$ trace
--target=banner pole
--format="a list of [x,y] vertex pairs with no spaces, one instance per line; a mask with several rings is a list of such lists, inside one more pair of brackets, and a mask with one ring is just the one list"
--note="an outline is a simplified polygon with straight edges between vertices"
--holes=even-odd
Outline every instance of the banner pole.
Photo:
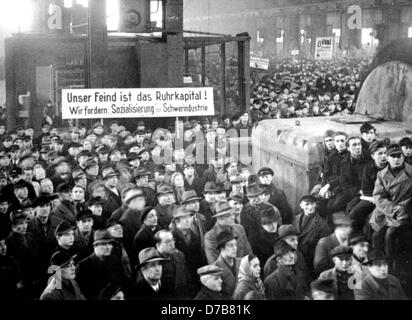
[[176,132],[176,136],[178,140],[180,138],[179,135],[179,117],[176,117],[175,128]]

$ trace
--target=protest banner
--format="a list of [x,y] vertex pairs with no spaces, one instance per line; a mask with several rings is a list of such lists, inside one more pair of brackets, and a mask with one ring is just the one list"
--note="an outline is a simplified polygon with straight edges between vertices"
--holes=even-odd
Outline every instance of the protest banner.
[[214,115],[213,88],[209,87],[195,88],[192,87],[188,88],[153,88],[131,89],[62,89],[62,119],[92,119],[115,118],[152,118],[171,117],[194,116],[205,116]]
[[268,70],[269,66],[269,59],[267,59],[256,57],[251,56],[250,59],[250,67],[253,68],[259,69]]
[[315,58],[316,60],[325,59],[332,59],[333,53],[333,42],[332,37],[319,37],[317,38],[316,39],[315,54]]

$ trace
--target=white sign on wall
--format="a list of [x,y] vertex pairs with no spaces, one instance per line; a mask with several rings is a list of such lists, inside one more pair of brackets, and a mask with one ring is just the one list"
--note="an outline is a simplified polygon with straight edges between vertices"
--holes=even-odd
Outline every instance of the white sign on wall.
[[62,89],[62,119],[90,119],[113,118],[149,118],[195,116],[205,116],[214,115],[213,91],[213,87],[203,87],[199,88],[156,88],[134,89]]
[[316,37],[315,55],[315,59],[332,59],[333,55],[333,38],[331,37],[318,37],[317,39]]
[[251,55],[250,60],[250,67],[253,68],[259,69],[268,70],[269,66],[269,59],[267,59],[256,57],[252,57]]

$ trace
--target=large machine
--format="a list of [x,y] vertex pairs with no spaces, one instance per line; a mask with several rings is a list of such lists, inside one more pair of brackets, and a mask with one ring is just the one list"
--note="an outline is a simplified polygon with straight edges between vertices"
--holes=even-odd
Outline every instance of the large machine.
[[[107,30],[106,1],[98,0],[88,0],[88,7],[83,7],[79,1],[73,1],[73,7],[66,8],[63,0],[39,0],[35,2],[35,24],[32,32],[15,34],[5,40],[6,67],[6,102],[8,117],[8,127],[12,128],[18,123],[34,126],[35,130],[39,130],[43,114],[43,107],[50,101],[55,107],[58,118],[61,113],[60,93],[63,88],[150,88],[193,86],[214,86],[217,115],[226,113],[230,90],[237,92],[237,106],[245,111],[249,105],[249,46],[250,38],[247,33],[235,36],[211,33],[206,33],[183,30],[183,0],[119,0],[119,25],[117,30]],[[151,20],[151,3],[154,2],[161,17],[160,22]],[[122,119],[128,130],[136,130],[136,119]],[[145,123],[166,126],[168,120],[147,119]],[[190,70],[191,57],[198,57],[199,70]],[[218,52],[217,62],[211,60],[212,52]],[[66,126],[67,123],[59,122],[56,126]]]
[[275,175],[274,180],[276,185],[285,191],[292,207],[298,211],[298,203],[301,196],[308,193],[318,181],[319,173],[324,153],[322,137],[326,130],[343,131],[351,135],[360,135],[360,127],[363,122],[370,122],[377,128],[377,138],[389,138],[392,142],[396,142],[401,138],[407,136],[412,137],[412,95],[412,80],[411,76],[412,66],[412,43],[411,39],[404,39],[388,44],[375,58],[364,80],[356,106],[355,115],[308,118],[262,120],[254,130],[252,136],[252,150],[253,167],[255,171],[264,166],[268,166],[274,169]]

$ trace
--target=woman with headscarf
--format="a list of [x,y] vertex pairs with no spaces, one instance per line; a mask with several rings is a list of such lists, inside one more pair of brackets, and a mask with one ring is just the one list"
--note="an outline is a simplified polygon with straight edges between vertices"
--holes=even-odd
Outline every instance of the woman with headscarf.
[[245,296],[250,292],[254,292],[254,296],[260,300],[266,300],[264,284],[260,278],[260,271],[261,271],[259,259],[254,254],[250,254],[244,257],[243,257],[240,263],[238,275],[238,282],[233,297],[234,300],[245,300]]

